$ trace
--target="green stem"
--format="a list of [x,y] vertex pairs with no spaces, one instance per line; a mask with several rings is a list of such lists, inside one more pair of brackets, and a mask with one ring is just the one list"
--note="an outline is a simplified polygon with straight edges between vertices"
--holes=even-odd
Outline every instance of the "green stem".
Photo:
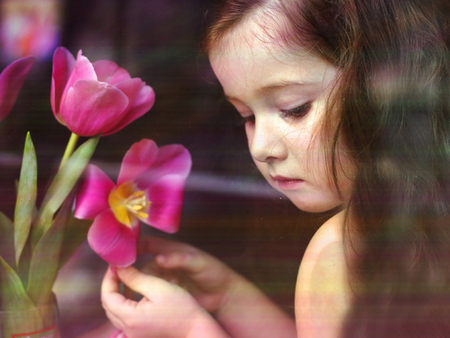
[[65,150],[63,157],[61,161],[60,166],[59,168],[63,167],[63,166],[67,161],[70,157],[74,151],[79,137],[77,134],[73,133],[72,133],[68,143]]

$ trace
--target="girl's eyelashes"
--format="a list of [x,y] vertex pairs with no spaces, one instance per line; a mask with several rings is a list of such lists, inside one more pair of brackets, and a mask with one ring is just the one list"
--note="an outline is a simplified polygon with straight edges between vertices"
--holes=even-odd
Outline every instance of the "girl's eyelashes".
[[308,113],[312,106],[312,102],[310,101],[300,106],[290,109],[281,109],[281,110],[283,117],[287,117],[298,118],[302,117]]
[[[282,117],[285,118],[300,118],[307,114],[310,110],[312,106],[312,101],[310,101],[300,106],[290,109],[281,109]],[[255,116],[256,115],[253,114],[246,116],[240,116],[240,120],[237,123],[238,126],[244,125],[249,122],[254,123],[255,121]]]

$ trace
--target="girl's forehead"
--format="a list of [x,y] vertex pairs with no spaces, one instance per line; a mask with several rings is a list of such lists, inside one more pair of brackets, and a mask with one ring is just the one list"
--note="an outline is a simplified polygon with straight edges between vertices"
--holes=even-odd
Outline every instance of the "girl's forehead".
[[262,88],[276,88],[290,84],[314,84],[314,88],[318,88],[329,83],[334,79],[336,71],[331,65],[304,49],[294,51],[286,46],[280,37],[281,24],[268,19],[263,26],[261,17],[256,18],[252,17],[242,22],[224,36],[210,51],[210,59],[211,65],[227,96],[237,98],[244,102],[249,102],[260,94]]
[[239,36],[240,32],[236,31],[234,36],[230,35],[228,40],[224,40],[220,47],[212,51],[210,57],[211,65],[224,90],[226,96],[249,104],[262,97],[269,97],[268,93],[275,93],[276,89],[297,87],[302,86],[302,92],[313,91],[317,91],[331,83],[335,76],[336,71],[331,65],[305,51],[294,54],[288,52],[276,42],[272,44],[266,40],[256,39],[251,41],[245,37]]
[[311,69],[323,68],[322,62],[311,54],[304,50],[299,49],[294,53],[278,40],[274,36],[268,29],[262,27],[254,22],[248,22],[247,25],[243,25],[231,32],[221,40],[215,48],[211,49],[210,56],[211,64],[216,74],[233,72],[236,76],[251,75],[258,75],[262,72],[267,76],[273,77],[275,74],[294,73],[309,73]]
[[282,38],[283,24],[283,18],[275,20],[272,14],[262,13],[258,12],[247,17],[242,21],[223,35],[221,39],[211,48],[210,54],[210,58],[213,58],[217,55],[221,55],[241,51],[247,49],[253,50],[256,52],[263,50],[267,51],[278,50],[276,51],[285,50],[287,54],[289,51]]

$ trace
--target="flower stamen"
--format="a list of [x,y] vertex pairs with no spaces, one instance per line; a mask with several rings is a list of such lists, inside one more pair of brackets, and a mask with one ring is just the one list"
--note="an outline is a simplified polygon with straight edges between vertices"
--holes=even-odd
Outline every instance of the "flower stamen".
[[147,197],[145,191],[135,189],[138,188],[131,182],[126,182],[111,191],[108,200],[111,208],[117,220],[126,225],[131,226],[136,222],[136,218],[144,220],[149,217],[148,211],[151,203]]
[[132,195],[125,199],[123,203],[125,207],[127,209],[141,218],[148,218],[148,214],[142,210],[147,210],[150,203],[147,200],[147,198],[144,191],[135,191]]

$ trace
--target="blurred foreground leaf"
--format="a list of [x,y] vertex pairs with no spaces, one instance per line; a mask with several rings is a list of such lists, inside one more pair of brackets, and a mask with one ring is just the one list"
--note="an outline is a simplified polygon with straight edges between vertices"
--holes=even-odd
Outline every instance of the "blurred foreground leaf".
[[58,272],[59,266],[59,258],[63,242],[65,229],[70,217],[75,194],[73,192],[65,201],[61,209],[53,221],[50,227],[45,232],[35,247],[32,253],[30,265],[29,279],[28,283],[27,292],[31,299],[38,305],[47,304],[52,297],[52,288]]
[[60,258],[59,268],[61,268],[72,256],[77,249],[87,238],[87,233],[93,221],[91,220],[85,220],[77,219],[71,216],[66,227],[62,247],[65,248],[61,251]]
[[99,140],[99,136],[90,139],[80,146],[73,154],[67,162],[58,172],[52,181],[45,196],[40,210],[34,224],[32,231],[32,250],[33,250],[42,236],[48,229],[52,222],[53,217],[73,188],[82,174],[92,155]]
[[29,309],[35,307],[35,305],[27,294],[19,277],[15,270],[10,267],[4,259],[0,256],[0,270],[1,284],[2,306],[2,311],[11,311]]
[[15,265],[14,240],[14,224],[4,213],[0,212],[0,256],[11,266]]
[[16,266],[19,266],[20,257],[27,241],[35,210],[37,190],[37,163],[35,149],[29,132],[27,134],[25,144],[20,177],[18,187],[14,218],[14,236],[15,254]]

